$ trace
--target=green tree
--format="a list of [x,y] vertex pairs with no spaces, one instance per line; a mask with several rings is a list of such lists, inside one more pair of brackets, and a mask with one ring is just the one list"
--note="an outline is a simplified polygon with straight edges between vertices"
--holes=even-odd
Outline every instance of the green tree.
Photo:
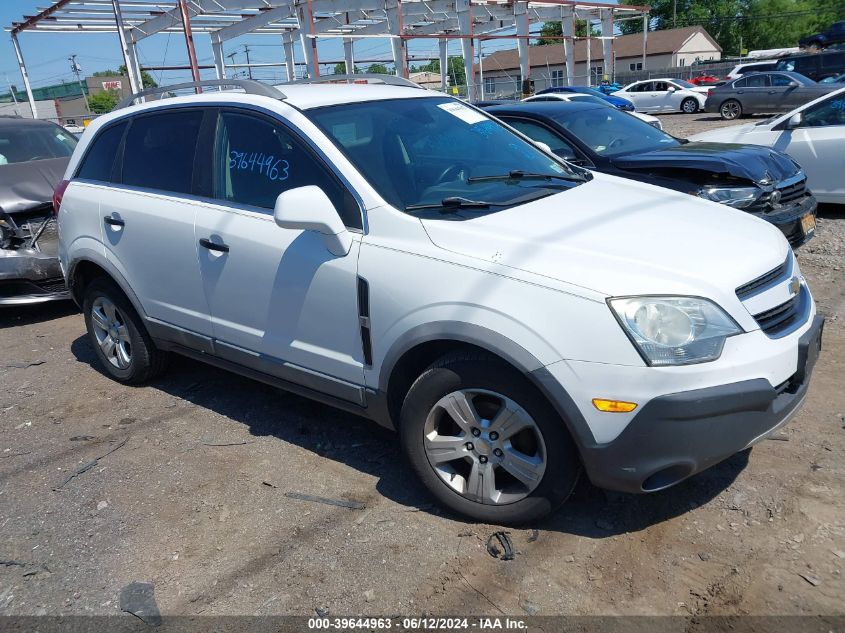
[[[450,56],[447,60],[447,72],[451,85],[461,86],[466,84],[466,75],[463,60],[461,56]],[[419,66],[417,70],[420,72],[427,72],[440,73],[440,64],[439,59],[435,59],[427,64]]]
[[367,70],[368,73],[385,74],[395,74],[393,70],[388,68],[387,66],[381,63],[374,63],[370,64]]
[[[122,65],[116,70],[107,70],[94,72],[92,76],[96,77],[107,76],[119,76],[126,75],[126,65]],[[147,71],[142,70],[141,75],[143,88],[153,88],[159,86],[153,78]]]
[[92,113],[97,114],[104,114],[112,111],[117,104],[119,99],[117,91],[108,90],[96,93],[88,97],[89,106]]
[[[563,42],[562,35],[562,25],[559,20],[554,22],[545,22],[541,28],[540,37],[536,42],[536,45],[542,45],[559,44]],[[575,37],[586,37],[587,33],[587,22],[584,20],[577,20],[575,26]],[[591,36],[600,36],[600,29],[594,25],[591,31]]]
[[[748,50],[796,46],[800,38],[824,28],[841,17],[845,11],[843,0],[650,0],[650,29],[658,30],[700,25],[719,43],[725,56],[740,54],[740,47]],[[632,20],[618,23],[621,32],[626,34],[642,32],[642,20]],[[640,0],[621,0],[621,4],[638,4]]]
[[[347,74],[346,68],[346,64],[343,62],[338,62],[334,67],[333,74],[341,74],[339,75]],[[360,68],[357,65],[353,64],[353,73],[357,74],[361,72]]]

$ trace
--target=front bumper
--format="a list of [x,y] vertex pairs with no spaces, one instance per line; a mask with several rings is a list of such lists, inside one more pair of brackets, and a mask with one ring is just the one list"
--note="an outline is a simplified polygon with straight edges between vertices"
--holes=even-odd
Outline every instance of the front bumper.
[[24,305],[56,300],[68,299],[69,297],[62,274],[58,258],[33,249],[22,249],[13,250],[0,249],[0,306]]
[[760,212],[748,211],[752,214],[773,224],[783,233],[793,248],[797,248],[811,239],[815,233],[814,229],[805,231],[802,225],[802,217],[812,215],[815,220],[818,203],[813,195],[809,194],[789,205],[782,208]]
[[763,439],[789,421],[798,411],[804,400],[812,371],[821,349],[824,318],[816,315],[811,326],[799,339],[797,372],[782,384],[773,388],[768,380],[759,378],[661,396],[648,402],[614,440],[604,444],[581,447],[584,465],[593,484],[604,488],[628,492],[650,492],[668,487],[723,460]]

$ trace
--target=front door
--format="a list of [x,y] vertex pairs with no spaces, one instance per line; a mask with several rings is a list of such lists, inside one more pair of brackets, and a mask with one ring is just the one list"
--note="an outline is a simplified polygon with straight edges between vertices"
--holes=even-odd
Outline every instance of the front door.
[[360,210],[353,198],[306,143],[300,140],[289,128],[273,118],[247,110],[223,109],[218,116],[211,169],[214,202],[204,203],[197,213],[194,255],[199,261],[205,295],[211,310],[216,354],[233,361],[355,402],[363,396],[363,356],[357,302],[357,261],[360,239],[357,232],[349,254],[337,257],[328,251],[318,232],[282,229],[275,224],[272,211],[277,197],[282,191],[312,184],[324,189],[349,228],[361,228]]

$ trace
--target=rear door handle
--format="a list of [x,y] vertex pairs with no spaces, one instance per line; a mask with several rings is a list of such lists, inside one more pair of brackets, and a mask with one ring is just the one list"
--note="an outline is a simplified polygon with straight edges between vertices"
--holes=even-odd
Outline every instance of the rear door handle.
[[104,222],[109,225],[121,227],[125,226],[125,222],[123,219],[110,216],[104,217]]
[[206,238],[201,238],[198,243],[205,248],[214,251],[225,253],[229,253],[229,246],[225,244],[216,243]]

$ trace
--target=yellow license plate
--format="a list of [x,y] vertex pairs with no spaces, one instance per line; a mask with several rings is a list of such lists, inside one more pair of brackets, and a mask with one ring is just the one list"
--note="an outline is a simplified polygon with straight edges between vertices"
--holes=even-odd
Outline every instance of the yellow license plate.
[[814,231],[816,227],[816,220],[814,214],[807,214],[801,218],[801,226],[804,234],[808,234]]

